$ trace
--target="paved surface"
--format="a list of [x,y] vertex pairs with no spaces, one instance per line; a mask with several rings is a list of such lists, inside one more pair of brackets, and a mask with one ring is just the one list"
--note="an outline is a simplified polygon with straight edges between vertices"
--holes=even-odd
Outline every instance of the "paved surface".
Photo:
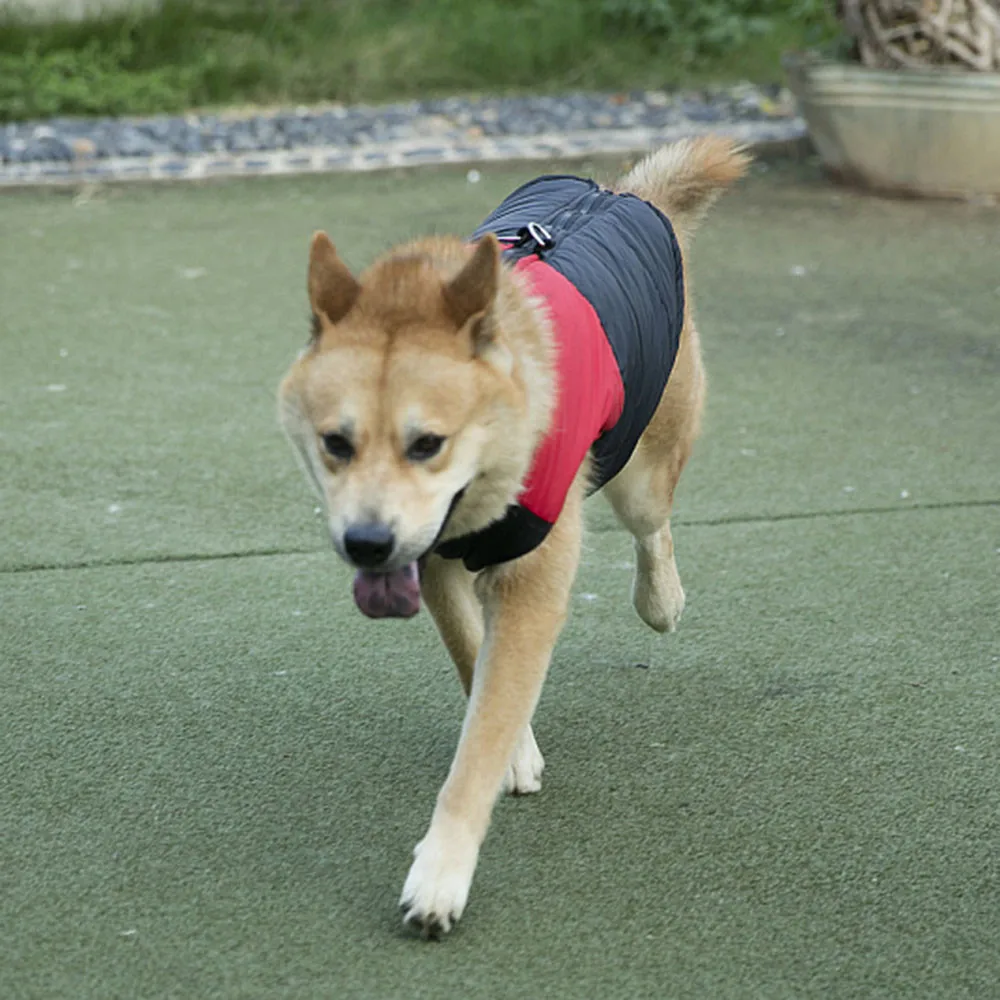
[[106,191],[87,198],[40,192],[4,196],[3,223],[20,238],[0,244],[0,446],[2,450],[0,562],[0,997],[313,997],[814,997],[987,998],[1000,980],[998,721],[1000,686],[1000,308],[996,210],[869,199],[827,187],[810,173],[773,166],[720,206],[696,244],[693,275],[712,379],[706,434],[679,489],[676,545],[690,606],[676,636],[652,636],[628,608],[631,547],[597,500],[573,609],[537,718],[548,770],[541,796],[500,802],[466,919],[450,941],[427,947],[398,930],[395,899],[459,731],[460,692],[424,614],[409,623],[368,623],[352,608],[348,574],[327,549],[307,489],[274,425],[274,384],[306,334],[304,275],[308,234],[323,224],[357,266],[395,237],[444,228],[464,232],[530,172],[484,169],[477,185],[455,170]]
[[347,106],[158,117],[146,119],[57,119],[0,126],[0,186],[78,184],[82,181],[177,180],[246,175],[281,175],[339,171],[361,171],[435,163],[475,163],[632,152],[705,130],[723,131],[750,143],[794,141],[806,134],[788,91],[744,85],[698,92],[607,94],[579,93],[554,96],[467,99],[456,98],[375,106]]

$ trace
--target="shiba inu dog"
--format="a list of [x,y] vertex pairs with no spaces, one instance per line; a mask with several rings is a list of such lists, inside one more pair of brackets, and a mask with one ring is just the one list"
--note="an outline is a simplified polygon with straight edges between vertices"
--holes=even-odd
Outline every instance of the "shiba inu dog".
[[698,432],[706,381],[684,273],[684,249],[702,215],[723,189],[744,174],[750,158],[732,141],[712,136],[675,143],[648,156],[610,188],[565,175],[541,178],[510,195],[471,240],[435,236],[396,246],[355,278],[324,232],[313,236],[307,273],[314,336],[283,380],[279,395],[281,421],[323,503],[329,532],[338,555],[357,569],[353,596],[369,617],[410,617],[426,602],[469,699],[455,757],[402,890],[403,920],[431,937],[448,931],[462,914],[496,797],[501,789],[520,794],[539,791],[544,763],[531,727],[532,716],[565,615],[581,549],[583,497],[600,487],[636,544],[633,606],[644,621],[661,633],[676,628],[685,600],[673,553],[669,518],[675,487]]

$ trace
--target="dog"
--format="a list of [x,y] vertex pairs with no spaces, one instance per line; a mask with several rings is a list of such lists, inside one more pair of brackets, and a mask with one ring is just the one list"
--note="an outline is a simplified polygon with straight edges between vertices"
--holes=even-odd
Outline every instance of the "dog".
[[667,145],[640,161],[611,188],[568,176],[543,177],[516,191],[470,239],[434,236],[396,245],[355,278],[323,231],[313,235],[307,271],[313,335],[279,386],[279,420],[322,500],[333,548],[355,569],[354,598],[369,617],[409,617],[425,601],[469,699],[457,750],[406,879],[400,902],[404,923],[431,938],[447,933],[463,913],[495,800],[502,789],[517,795],[539,791],[544,762],[530,724],[552,653],[565,619],[581,548],[583,498],[599,487],[634,540],[636,561],[632,600],[639,617],[659,633],[675,629],[686,600],[674,559],[670,520],[674,490],[699,431],[706,381],[684,264],[695,226],[720,193],[744,174],[751,159],[741,146],[723,137],[708,136]]

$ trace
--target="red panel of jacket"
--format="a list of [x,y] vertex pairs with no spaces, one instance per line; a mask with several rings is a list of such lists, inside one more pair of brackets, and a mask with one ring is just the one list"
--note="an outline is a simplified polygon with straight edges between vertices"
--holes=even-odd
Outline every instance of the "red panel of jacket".
[[557,396],[550,428],[537,450],[518,501],[520,505],[552,525],[557,520],[578,469],[597,438],[615,425],[622,413],[625,397],[621,375],[613,352],[594,308],[567,278],[534,255],[519,260],[514,269],[529,282],[534,296],[546,302],[555,337]]

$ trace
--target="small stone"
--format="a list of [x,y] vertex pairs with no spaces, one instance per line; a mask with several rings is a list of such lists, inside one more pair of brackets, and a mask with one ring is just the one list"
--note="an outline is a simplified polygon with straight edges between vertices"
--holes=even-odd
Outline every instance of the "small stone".
[[90,159],[96,157],[97,153],[97,147],[95,143],[92,139],[80,136],[72,139],[70,144],[75,158],[80,159]]
[[117,151],[119,155],[128,157],[137,156],[150,156],[156,151],[154,141],[148,136],[133,126],[125,125],[119,131],[116,138]]
[[734,110],[736,117],[745,120],[758,120],[765,117],[759,101],[756,96],[741,99],[735,103]]
[[104,129],[96,129],[91,131],[89,138],[94,142],[96,149],[96,158],[105,158],[117,155],[117,149],[115,136],[112,131]]
[[[173,120],[163,138],[164,151],[169,150],[176,153],[185,154],[191,154],[204,151],[203,134],[202,128],[179,120]],[[224,148],[223,142],[216,148]]]
[[420,120],[419,125],[419,131],[423,134],[429,133],[439,134],[449,132],[453,127],[453,123],[448,117],[438,114],[430,114]]
[[682,105],[682,109],[687,118],[692,121],[709,123],[718,121],[723,117],[722,112],[719,108],[706,104],[690,102],[686,102]]
[[258,117],[253,120],[252,127],[252,131],[257,141],[257,148],[270,150],[278,148],[279,144],[277,128],[271,119],[262,117]]
[[257,144],[251,135],[243,131],[235,131],[227,137],[227,147],[230,151],[237,152],[243,152],[252,151],[257,148]]
[[73,149],[64,139],[51,135],[41,135],[28,141],[21,155],[21,161],[30,162],[71,161],[74,157]]

